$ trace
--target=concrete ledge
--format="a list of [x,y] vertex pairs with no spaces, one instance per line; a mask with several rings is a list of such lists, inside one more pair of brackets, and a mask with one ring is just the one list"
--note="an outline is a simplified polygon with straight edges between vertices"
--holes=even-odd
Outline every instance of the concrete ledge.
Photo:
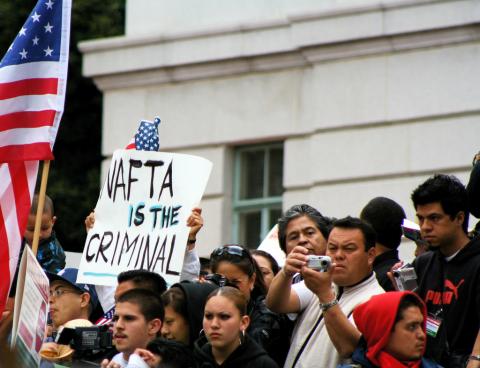
[[404,1],[393,2],[343,8],[311,14],[299,14],[283,19],[187,32],[139,37],[120,37],[79,43],[79,48],[84,54],[83,72],[85,76],[95,77],[101,90],[130,86],[166,83],[259,71],[305,66],[314,63],[358,56],[436,46],[462,42],[476,41],[480,39],[480,3],[474,0],[452,1]]

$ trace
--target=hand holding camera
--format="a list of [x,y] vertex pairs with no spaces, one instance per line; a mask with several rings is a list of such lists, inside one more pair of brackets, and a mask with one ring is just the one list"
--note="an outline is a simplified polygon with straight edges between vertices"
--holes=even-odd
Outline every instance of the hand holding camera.
[[319,299],[320,303],[330,302],[335,296],[332,290],[332,273],[334,265],[330,257],[326,256],[309,255],[305,266],[302,270],[302,275],[306,285]]
[[285,262],[283,269],[282,269],[284,274],[290,277],[297,273],[301,273],[302,267],[306,265],[308,258],[307,260],[308,255],[308,251],[305,247],[301,246],[296,246],[288,255]]
[[415,270],[411,264],[408,263],[392,271],[394,284],[397,290],[402,291],[414,291],[418,287],[417,280],[417,276]]

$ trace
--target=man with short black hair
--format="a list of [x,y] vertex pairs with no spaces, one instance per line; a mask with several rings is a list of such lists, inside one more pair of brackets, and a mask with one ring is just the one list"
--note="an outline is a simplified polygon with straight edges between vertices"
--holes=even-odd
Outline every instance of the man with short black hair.
[[[293,335],[290,350],[284,367],[316,367],[335,368],[342,358],[351,355],[360,338],[360,334],[348,319],[355,306],[363,302],[373,295],[383,293],[383,289],[379,285],[372,270],[372,265],[375,255],[375,233],[371,226],[355,218],[348,217],[334,222],[328,239],[326,253],[332,260],[332,267],[326,273],[307,268],[308,252],[303,246],[296,246],[287,257],[285,264],[277,276],[277,283],[271,285],[267,297],[267,306],[273,311],[279,313],[300,313]],[[291,286],[292,277],[300,271],[305,281]]]
[[164,278],[160,275],[158,273],[142,269],[138,269],[121,272],[117,277],[118,284],[115,293],[115,300],[117,300],[120,295],[129,290],[136,288],[149,290],[155,293],[160,296],[167,290],[167,286]]
[[164,319],[164,306],[159,296],[151,291],[143,289],[132,289],[120,295],[117,300],[115,308],[114,320],[114,333],[113,337],[116,348],[120,353],[115,356],[110,362],[105,359],[102,363],[102,367],[126,367],[131,356],[137,348],[145,349],[149,342],[160,336],[162,324]]
[[427,330],[428,335],[426,356],[435,360],[440,364],[447,367],[464,367],[468,360],[468,368],[480,367],[480,240],[476,239],[470,240],[467,235],[469,211],[467,193],[464,186],[456,177],[447,175],[435,175],[416,188],[412,194],[412,199],[419,223],[422,238],[428,242],[431,251],[416,258],[414,265],[418,278],[417,294],[425,301],[428,313]]
[[375,246],[376,256],[372,266],[379,283],[385,291],[391,291],[395,289],[387,275],[387,272],[391,270],[392,266],[400,261],[397,250],[401,242],[402,232],[401,226],[406,216],[402,207],[394,201],[385,197],[376,197],[369,202],[361,211],[360,218],[370,224],[376,232],[377,238]]

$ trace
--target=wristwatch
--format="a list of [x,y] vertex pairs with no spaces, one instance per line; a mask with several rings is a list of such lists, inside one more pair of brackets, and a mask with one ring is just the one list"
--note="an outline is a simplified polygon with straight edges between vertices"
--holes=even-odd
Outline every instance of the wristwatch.
[[326,303],[319,303],[320,307],[321,308],[323,312],[325,312],[332,307],[338,304],[338,300],[336,299],[335,299],[330,302]]

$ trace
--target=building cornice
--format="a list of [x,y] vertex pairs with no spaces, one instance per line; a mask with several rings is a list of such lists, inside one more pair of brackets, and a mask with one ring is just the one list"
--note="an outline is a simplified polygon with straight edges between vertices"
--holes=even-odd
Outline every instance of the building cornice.
[[79,48],[84,54],[84,76],[93,77],[101,90],[150,85],[227,76],[244,73],[265,72],[291,68],[303,68],[318,63],[357,57],[478,41],[480,37],[480,2],[472,0],[443,1],[423,0],[401,0],[394,2],[339,8],[333,10],[310,14],[296,14],[282,20],[252,23],[213,29],[205,29],[193,32],[132,38],[120,37],[80,43]]

